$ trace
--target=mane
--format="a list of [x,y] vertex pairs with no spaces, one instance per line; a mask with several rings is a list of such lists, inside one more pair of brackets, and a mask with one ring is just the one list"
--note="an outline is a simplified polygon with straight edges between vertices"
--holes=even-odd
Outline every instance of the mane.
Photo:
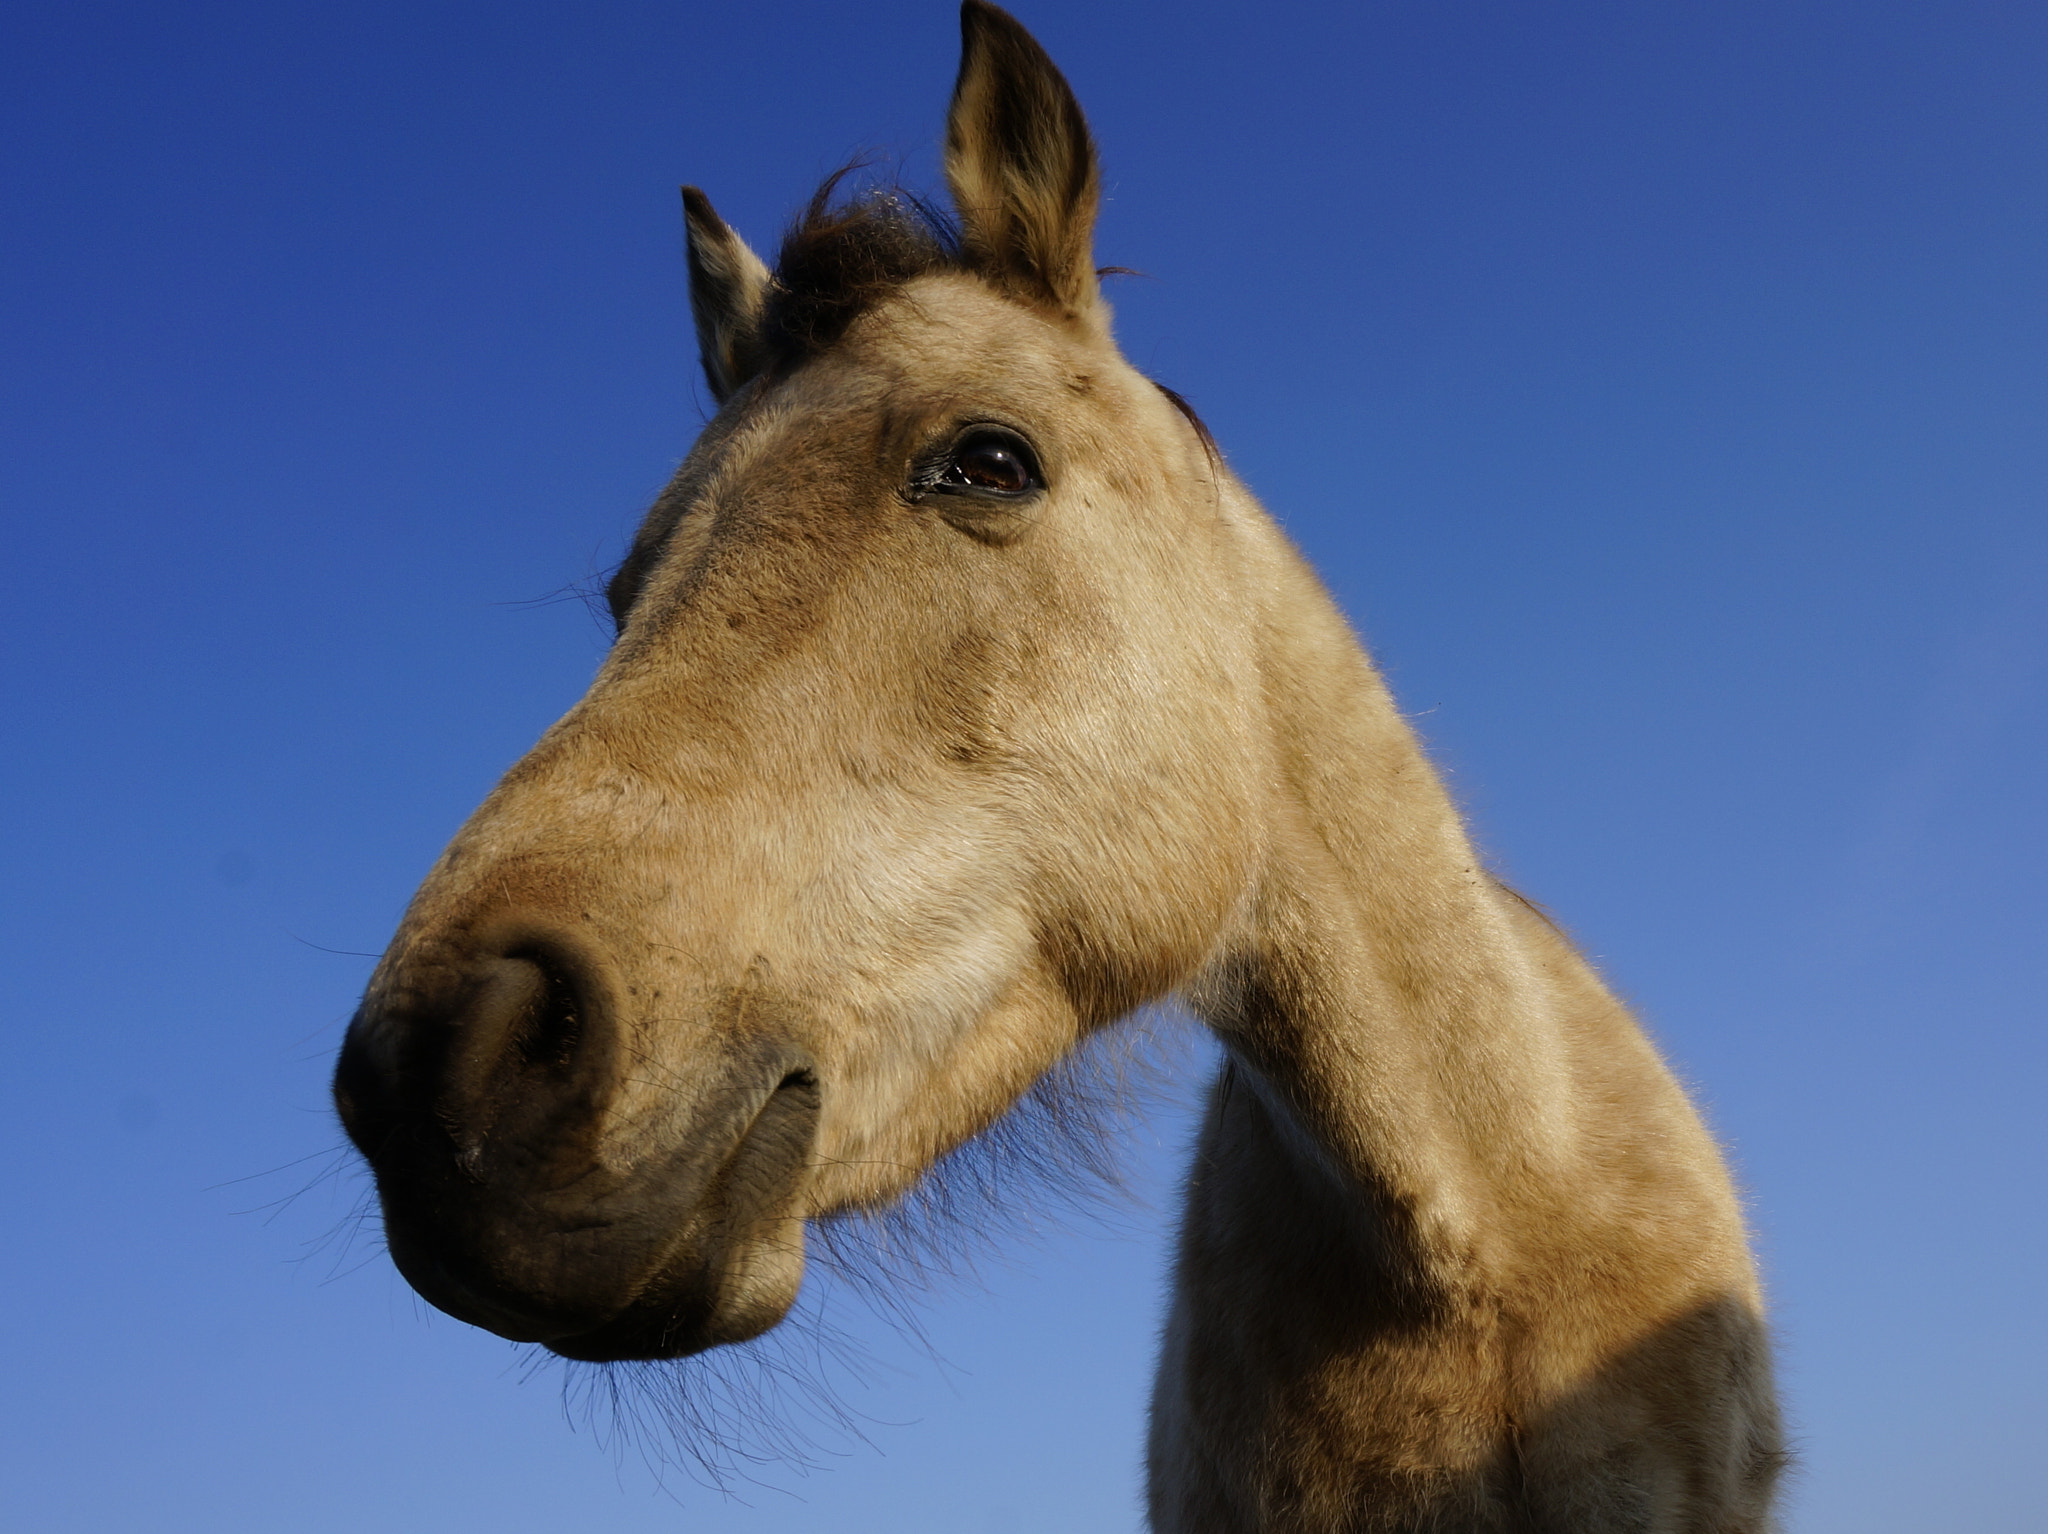
[[783,237],[761,325],[760,339],[774,367],[787,368],[833,345],[854,320],[908,282],[933,273],[970,270],[956,219],[930,201],[895,186],[865,188],[846,201],[833,201],[840,184],[857,166],[846,166],[827,178]]

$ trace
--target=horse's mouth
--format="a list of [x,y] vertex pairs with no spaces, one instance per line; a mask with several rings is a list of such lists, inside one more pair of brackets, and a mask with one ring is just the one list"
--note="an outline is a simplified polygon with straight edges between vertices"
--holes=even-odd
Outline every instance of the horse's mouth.
[[512,1341],[540,1345],[567,1359],[592,1362],[681,1358],[729,1340],[743,1340],[732,1327],[721,1324],[716,1303],[718,1285],[714,1274],[686,1271],[658,1274],[614,1314],[592,1323],[595,1311],[579,1315],[549,1310],[526,1296],[497,1293],[463,1280],[434,1259],[393,1246],[394,1255],[411,1285],[441,1311]]
[[728,1341],[741,1341],[767,1328],[740,1329],[722,1321],[714,1304],[706,1304],[702,1286],[685,1280],[679,1291],[665,1297],[657,1293],[642,1296],[618,1316],[588,1331],[543,1339],[543,1345],[559,1356],[576,1361],[599,1363],[683,1358]]
[[802,1228],[797,1213],[817,1122],[820,1093],[811,1070],[786,1070],[734,1140],[712,1132],[725,1154],[703,1148],[664,1162],[578,1207],[502,1176],[479,1182],[459,1175],[432,1178],[432,1197],[417,1197],[422,1181],[417,1163],[378,1168],[390,1254],[411,1285],[437,1309],[514,1341],[540,1344],[567,1358],[595,1362],[675,1358],[758,1335],[781,1319],[794,1299],[802,1261]]

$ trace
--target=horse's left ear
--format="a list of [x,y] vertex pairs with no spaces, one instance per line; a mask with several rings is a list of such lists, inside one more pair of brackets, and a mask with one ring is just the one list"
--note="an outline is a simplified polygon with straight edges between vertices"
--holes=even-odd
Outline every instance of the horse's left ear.
[[682,189],[686,218],[690,297],[705,375],[715,400],[722,403],[760,370],[763,358],[759,342],[760,319],[772,278],[764,263],[718,215],[703,192],[693,186]]
[[969,262],[980,273],[1017,298],[1082,321],[1094,318],[1101,300],[1092,257],[1092,232],[1099,201],[1098,163],[1087,124],[1072,90],[1044,50],[1014,18],[986,0],[966,0],[962,7],[963,54],[948,121],[945,166]]

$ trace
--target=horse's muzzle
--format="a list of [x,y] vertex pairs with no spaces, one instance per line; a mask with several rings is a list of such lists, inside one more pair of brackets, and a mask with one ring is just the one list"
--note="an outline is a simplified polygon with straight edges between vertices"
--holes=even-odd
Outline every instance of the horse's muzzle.
[[807,1057],[767,1040],[724,1045],[676,1085],[669,1119],[649,1123],[646,1093],[637,1094],[630,1121],[619,1112],[623,1075],[637,1068],[598,963],[577,945],[546,934],[500,927],[493,939],[405,963],[375,986],[351,1025],[336,1072],[335,1097],[344,1126],[375,1172],[390,1253],[407,1280],[438,1309],[517,1341],[541,1343],[568,1357],[595,1360],[674,1357],[759,1334],[786,1312],[801,1263],[802,1227],[795,1213],[819,1117],[820,1089]]

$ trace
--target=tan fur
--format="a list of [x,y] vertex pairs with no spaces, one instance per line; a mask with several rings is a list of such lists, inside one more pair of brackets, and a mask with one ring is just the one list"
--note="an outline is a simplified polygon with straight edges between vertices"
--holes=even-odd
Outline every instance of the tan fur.
[[[1711,1140],[1643,1034],[1556,930],[1487,875],[1417,742],[1316,576],[1178,410],[1116,352],[1089,267],[1096,162],[1063,80],[1007,15],[972,2],[947,157],[966,232],[967,268],[921,274],[863,311],[830,347],[780,363],[720,346],[758,320],[738,239],[692,205],[708,369],[730,397],[635,544],[623,636],[588,694],[503,781],[428,876],[351,1032],[362,1081],[412,1071],[427,998],[455,971],[536,931],[577,960],[618,1033],[617,1066],[548,1121],[547,1155],[574,1138],[578,1181],[620,1187],[698,1134],[745,1059],[801,1059],[817,1083],[816,1131],[803,1172],[728,1231],[712,1340],[752,1336],[782,1317],[800,1282],[804,1220],[899,1198],[937,1158],[987,1126],[1083,1037],[1144,1002],[1184,993],[1227,1049],[1194,1160],[1151,1423],[1150,1516],[1157,1531],[1535,1531],[1756,1534],[1780,1457],[1761,1304],[1736,1198]],[[1004,422],[1037,446],[1047,489],[1027,504],[984,511],[906,497],[906,464],[962,421]],[[460,1101],[505,1101],[517,1076],[463,1032],[449,1079],[485,1082]],[[353,1133],[368,1113],[344,1087]]]

